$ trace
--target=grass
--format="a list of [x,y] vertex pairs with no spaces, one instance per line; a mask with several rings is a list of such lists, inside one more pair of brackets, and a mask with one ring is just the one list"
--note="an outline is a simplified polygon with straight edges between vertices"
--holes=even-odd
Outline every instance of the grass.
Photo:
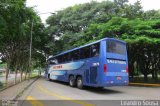
[[0,74],[0,77],[4,77],[6,75],[4,74]]
[[4,88],[4,83],[0,82],[0,90]]
[[31,73],[31,78],[37,77],[39,74],[37,73]]

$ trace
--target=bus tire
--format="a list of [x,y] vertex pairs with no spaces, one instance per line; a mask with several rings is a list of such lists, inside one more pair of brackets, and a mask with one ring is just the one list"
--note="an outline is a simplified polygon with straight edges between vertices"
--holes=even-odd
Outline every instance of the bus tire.
[[101,90],[105,88],[103,87],[96,87]]
[[69,85],[72,87],[74,87],[76,83],[75,82],[74,76],[70,76],[69,79]]
[[50,74],[48,74],[48,80],[51,81],[50,76]]
[[78,76],[76,82],[77,80],[77,86],[79,89],[83,89],[83,82],[82,77]]

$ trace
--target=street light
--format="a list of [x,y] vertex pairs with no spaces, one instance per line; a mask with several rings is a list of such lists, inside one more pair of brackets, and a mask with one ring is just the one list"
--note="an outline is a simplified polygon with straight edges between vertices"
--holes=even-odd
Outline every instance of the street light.
[[[29,76],[29,80],[31,76],[30,77],[31,73],[31,69],[32,63],[31,65],[32,53],[32,40],[33,36],[32,38],[33,32],[33,26],[34,20],[32,18],[31,27],[30,38],[30,42],[29,55],[29,71],[30,69]],[[51,14],[56,14],[51,12],[48,12],[44,13],[40,13],[36,15],[46,14],[50,13]]]

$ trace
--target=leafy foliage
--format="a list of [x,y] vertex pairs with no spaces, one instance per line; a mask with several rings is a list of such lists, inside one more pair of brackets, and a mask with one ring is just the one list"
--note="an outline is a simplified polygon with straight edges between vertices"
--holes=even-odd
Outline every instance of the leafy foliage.
[[[21,75],[24,73],[28,73],[29,71],[29,54],[31,34],[31,29],[33,33],[32,57],[33,61],[41,61],[41,63],[34,62],[33,66],[37,64],[42,65],[43,65],[45,61],[43,52],[45,48],[45,42],[47,38],[43,35],[45,35],[43,23],[42,25],[40,18],[37,14],[33,9],[34,8],[26,7],[25,2],[25,0],[15,0],[17,1],[9,0],[0,0],[3,2],[1,3],[0,4],[0,50],[2,61],[3,62],[7,63],[7,68],[6,81],[7,81],[9,69],[16,72],[21,71]],[[31,28],[32,22],[33,24],[33,31]],[[41,58],[36,58],[36,57],[40,57]],[[15,81],[16,83],[16,78]]]

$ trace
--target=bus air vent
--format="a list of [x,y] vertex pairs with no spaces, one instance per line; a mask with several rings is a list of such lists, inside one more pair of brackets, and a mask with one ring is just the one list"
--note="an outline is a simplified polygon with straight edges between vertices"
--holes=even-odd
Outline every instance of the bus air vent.
[[95,84],[98,82],[96,80],[97,76],[97,67],[91,67],[90,70],[90,83]]

